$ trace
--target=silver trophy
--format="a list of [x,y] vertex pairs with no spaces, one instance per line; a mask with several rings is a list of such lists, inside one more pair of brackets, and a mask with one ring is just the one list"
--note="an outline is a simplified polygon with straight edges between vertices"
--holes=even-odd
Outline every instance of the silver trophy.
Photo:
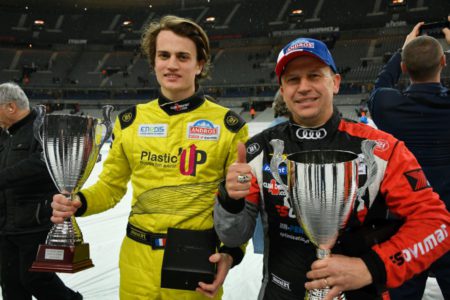
[[[323,259],[331,255],[331,250],[337,239],[339,230],[345,226],[353,210],[356,199],[361,202],[368,187],[373,181],[377,172],[373,151],[376,143],[372,141],[363,141],[362,146],[363,160],[367,167],[367,180],[362,187],[358,189],[358,170],[360,162],[357,154],[348,151],[332,150],[316,150],[299,152],[288,155],[286,159],[283,159],[284,141],[275,139],[271,141],[274,151],[270,164],[270,169],[273,177],[286,193],[289,202],[294,209],[297,220],[312,243],[317,247],[316,254],[318,259]],[[328,293],[331,288],[327,288],[308,291],[305,299],[314,300],[323,299]],[[288,171],[288,185],[284,184],[278,172],[279,166],[282,162],[286,163]],[[346,296],[342,293],[335,300],[344,300]]]
[[[58,114],[45,114],[45,106],[37,105],[38,115],[34,124],[34,133],[37,140],[41,143],[43,150],[43,159],[54,182],[60,193],[64,194],[70,199],[79,191],[89,176],[98,158],[101,147],[110,136],[112,132],[111,114],[113,107],[109,105],[103,107],[104,122],[89,116]],[[31,265],[30,271],[74,273],[94,266],[89,256],[89,245],[83,242],[83,236],[73,216],[60,224],[55,224],[48,233],[45,244],[39,246],[36,261]]]

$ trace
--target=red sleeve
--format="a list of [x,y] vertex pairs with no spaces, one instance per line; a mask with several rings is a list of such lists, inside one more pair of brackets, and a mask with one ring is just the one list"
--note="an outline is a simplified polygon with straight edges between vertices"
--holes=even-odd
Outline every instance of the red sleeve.
[[415,158],[402,142],[398,142],[393,150],[387,163],[385,175],[381,183],[380,190],[391,212],[402,218],[405,222],[398,232],[387,241],[376,245],[372,248],[380,257],[385,265],[387,280],[386,284],[388,288],[397,287],[410,278],[428,268],[432,262],[447,252],[450,248],[450,241],[448,231],[450,220],[450,215],[443,202],[430,186],[420,166]]

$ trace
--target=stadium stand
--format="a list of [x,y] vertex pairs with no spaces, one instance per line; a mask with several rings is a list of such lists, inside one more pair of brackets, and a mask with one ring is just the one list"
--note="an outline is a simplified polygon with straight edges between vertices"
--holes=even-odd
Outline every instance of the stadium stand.
[[[263,103],[262,107],[271,102],[278,85],[273,71],[276,57],[282,45],[295,36],[309,36],[321,39],[328,43],[343,79],[340,94],[350,99],[344,102],[351,106],[359,103],[359,99],[367,97],[377,74],[383,64],[397,48],[401,47],[405,35],[415,23],[421,20],[433,21],[445,18],[450,9],[450,2],[446,0],[410,0],[402,10],[393,10],[385,0],[368,1],[344,0],[299,1],[295,0],[272,1],[268,0],[234,0],[152,1],[152,5],[144,4],[140,1],[128,1],[126,6],[120,1],[97,1],[93,4],[75,5],[70,1],[48,0],[39,5],[26,7],[27,2],[22,0],[4,0],[0,5],[0,16],[3,25],[0,29],[0,82],[15,81],[20,83],[35,101],[68,104],[78,103],[87,109],[94,108],[106,102],[121,106],[125,106],[145,101],[157,94],[158,86],[146,60],[142,57],[138,48],[143,28],[151,21],[169,13],[193,19],[205,27],[210,38],[213,56],[210,78],[201,83],[205,91],[224,105],[245,109],[248,102]],[[292,18],[292,11],[301,9],[301,17]],[[444,80],[450,80],[449,68],[443,72]],[[34,20],[43,20],[44,24],[37,27]],[[400,84],[406,83],[406,76]],[[354,95],[358,101],[351,100]]]

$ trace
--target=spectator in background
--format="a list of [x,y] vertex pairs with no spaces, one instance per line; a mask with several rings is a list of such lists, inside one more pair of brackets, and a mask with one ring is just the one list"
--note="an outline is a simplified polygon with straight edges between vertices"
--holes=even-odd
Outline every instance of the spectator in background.
[[[419,22],[407,36],[402,49],[395,53],[383,68],[375,83],[375,88],[370,97],[369,109],[376,124],[379,128],[391,133],[397,138],[404,141],[408,148],[414,153],[422,167],[431,185],[445,203],[447,208],[450,209],[450,137],[448,124],[450,117],[450,91],[440,83],[441,73],[446,64],[446,58],[441,45],[435,38],[427,36],[418,36],[420,27],[424,22]],[[445,299],[450,299],[450,251],[432,264],[428,270],[418,275],[399,288],[390,290],[391,300],[417,300],[422,299],[427,279],[430,271],[434,273]],[[409,75],[411,84],[404,91],[398,90],[396,86],[402,71]],[[446,27],[443,31],[447,43],[450,44],[450,30]]]
[[113,133],[113,142],[98,180],[94,185],[82,190],[71,202],[61,194],[53,197],[53,221],[60,222],[71,215],[86,216],[102,212],[115,206],[125,195],[130,178],[133,191],[132,205],[127,228],[127,234],[122,243],[119,262],[120,274],[120,299],[173,299],[196,300],[209,298],[220,299],[222,284],[231,266],[240,262],[243,256],[242,248],[220,247],[217,252],[209,257],[210,262],[218,264],[215,280],[211,283],[200,282],[196,291],[161,288],[161,275],[163,260],[168,229],[188,230],[197,237],[205,231],[212,232],[214,197],[219,183],[224,179],[228,166],[235,161],[237,144],[246,140],[248,136],[248,127],[239,115],[228,109],[210,101],[199,86],[199,80],[207,76],[210,59],[209,39],[203,29],[191,20],[174,16],[166,16],[157,21],[151,23],[145,31],[142,41],[142,49],[147,56],[160,86],[159,97],[147,103],[134,106],[119,114]]
[[368,110],[367,101],[366,99],[362,99],[359,106],[356,110],[358,118],[359,118],[359,122],[370,126],[376,128],[378,128],[377,127],[371,118]]
[[0,85],[0,128],[0,157],[0,281],[3,299],[22,300],[31,300],[32,296],[38,299],[59,299],[63,300],[82,299],[81,294],[77,293],[66,287],[59,277],[53,272],[30,272],[29,270],[36,256],[39,244],[44,243],[48,232],[52,225],[50,204],[52,195],[57,191],[45,164],[41,159],[42,150],[39,143],[34,137],[33,124],[37,114],[34,110],[30,110],[28,98],[22,89],[15,83],[5,83]]
[[376,128],[378,127],[376,125],[370,116],[369,112],[361,112],[361,116],[359,118],[359,122],[370,126]]
[[272,127],[279,124],[289,120],[290,114],[290,112],[286,105],[282,96],[279,90],[278,90],[275,95],[273,104],[272,106],[274,110],[274,119],[268,127]]
[[[288,121],[291,114],[285,103],[283,98],[279,90],[278,90],[274,96],[274,100],[272,105],[274,112],[274,120],[270,123],[269,128]],[[259,254],[263,254],[264,248],[264,234],[263,227],[261,219],[261,215],[259,213],[256,223],[255,229],[252,240],[253,243],[254,253]]]
[[250,108],[250,113],[251,119],[254,119],[256,114],[255,108],[252,106]]

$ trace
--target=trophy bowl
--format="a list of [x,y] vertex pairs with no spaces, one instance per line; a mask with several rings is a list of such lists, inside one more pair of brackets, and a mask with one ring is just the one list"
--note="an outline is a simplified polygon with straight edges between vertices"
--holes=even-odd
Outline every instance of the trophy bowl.
[[[364,141],[361,149],[364,156],[363,160],[367,166],[367,172],[368,176],[363,186],[359,188],[358,173],[360,161],[358,154],[349,151],[335,150],[315,150],[292,153],[283,159],[284,142],[280,140],[272,140],[271,143],[274,149],[274,153],[270,163],[270,169],[273,177],[286,193],[290,204],[293,208],[298,222],[303,228],[310,241],[317,247],[316,254],[318,259],[323,259],[331,255],[331,250],[335,243],[340,229],[344,228],[352,212],[357,199],[361,200],[367,188],[373,180],[376,172],[376,166],[373,154],[373,149],[377,143],[370,141]],[[323,299],[328,293],[331,288],[315,289],[307,292],[306,299],[313,300]],[[283,162],[288,166],[288,185],[283,182],[278,172],[279,165]],[[341,300],[346,298],[342,292],[339,297],[333,298]]]
[[[104,122],[92,117],[79,115],[53,114],[45,115],[45,106],[39,105],[37,117],[34,124],[34,135],[43,147],[43,157],[50,175],[60,193],[66,195],[70,200],[79,191],[89,176],[98,158],[100,150],[105,141],[110,137],[112,130],[111,118],[112,106],[105,106],[103,110]],[[48,272],[57,272],[74,273],[94,266],[89,253],[89,244],[83,242],[83,236],[73,215],[60,224],[53,225],[48,234],[44,244],[39,245],[37,256],[29,271]]]

